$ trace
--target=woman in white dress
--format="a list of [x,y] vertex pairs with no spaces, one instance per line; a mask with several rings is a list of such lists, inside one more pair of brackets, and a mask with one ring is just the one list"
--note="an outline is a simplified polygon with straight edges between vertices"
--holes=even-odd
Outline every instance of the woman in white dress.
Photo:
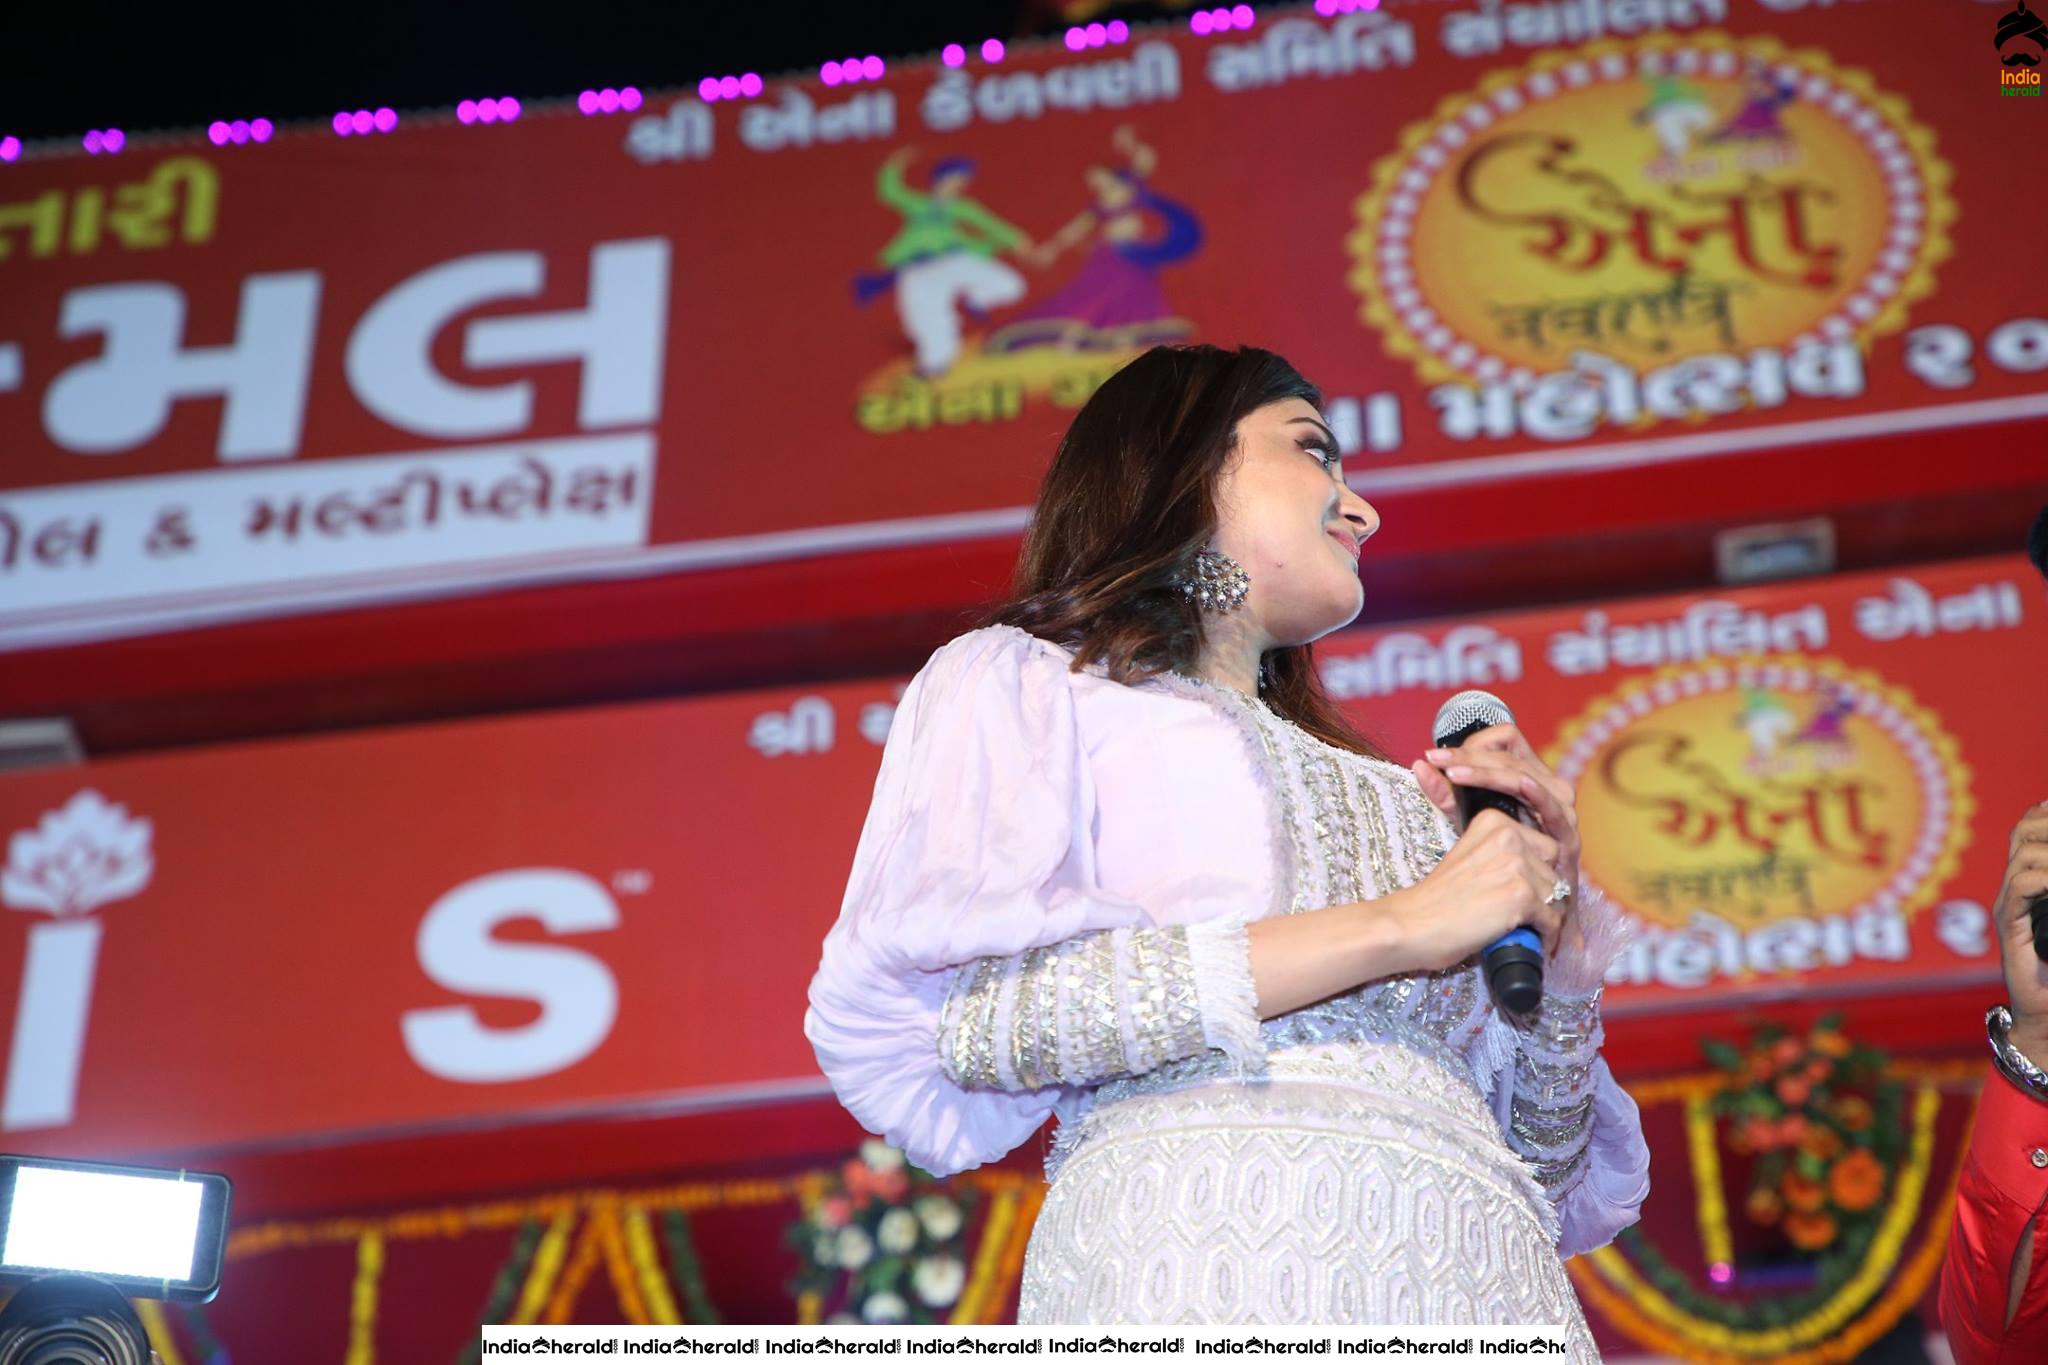
[[[937,1175],[1000,1158],[1057,1115],[1046,1199],[1026,1251],[1020,1322],[1561,1324],[1580,1359],[1598,1358],[1561,1262],[1632,1223],[1649,1184],[1638,1113],[1600,1061],[1599,983],[1621,937],[1611,906],[1580,894],[1573,793],[1508,725],[1401,768],[1351,728],[1317,684],[1309,642],[1351,623],[1362,607],[1357,548],[1378,529],[1378,514],[1348,487],[1314,387],[1268,351],[1162,346],[1113,375],[1076,416],[1046,476],[1008,606],[934,653],[899,702],[838,922],[826,939],[804,1024],[824,1072],[853,1116]],[[1524,923],[1539,930],[1550,956],[1543,1006],[1525,1018],[1496,1012],[1477,967],[1482,946]],[[1460,831],[1451,781],[1519,795],[1542,829],[1486,811]]]

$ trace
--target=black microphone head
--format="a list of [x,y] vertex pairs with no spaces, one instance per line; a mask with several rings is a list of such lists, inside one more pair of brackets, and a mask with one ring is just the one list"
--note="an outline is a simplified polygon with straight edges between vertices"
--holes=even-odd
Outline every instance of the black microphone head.
[[1499,698],[1484,690],[1472,689],[1455,694],[1440,707],[1432,727],[1433,747],[1453,747],[1476,730],[1496,725],[1514,723],[1513,713]]

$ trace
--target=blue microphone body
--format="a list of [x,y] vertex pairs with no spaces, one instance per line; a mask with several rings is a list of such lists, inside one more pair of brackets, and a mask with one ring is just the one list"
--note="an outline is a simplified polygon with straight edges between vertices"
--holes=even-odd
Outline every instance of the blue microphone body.
[[[1540,1006],[1543,990],[1543,957],[1540,936],[1525,925],[1508,932],[1483,950],[1482,965],[1490,995],[1498,1007],[1516,1013],[1530,1013]],[[1484,691],[1473,690],[1456,694],[1440,709],[1432,729],[1434,748],[1456,748],[1483,728],[1513,722],[1512,712],[1496,697]],[[1490,789],[1452,785],[1465,829],[1482,809],[1496,809],[1519,823],[1527,823],[1527,810],[1519,799]]]

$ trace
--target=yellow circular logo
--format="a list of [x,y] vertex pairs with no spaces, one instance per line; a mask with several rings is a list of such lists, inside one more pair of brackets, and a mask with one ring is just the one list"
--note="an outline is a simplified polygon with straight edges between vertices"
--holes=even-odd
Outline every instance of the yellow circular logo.
[[1629,911],[1649,921],[1682,928],[1703,912],[1745,929],[1782,918],[1851,915],[1868,908],[1908,916],[1931,901],[1955,871],[1975,804],[1954,739],[1905,690],[1833,660],[1781,655],[1668,667],[1597,701],[1564,728],[1547,761],[1576,786],[1585,877]]
[[1928,293],[1956,211],[1931,133],[1861,71],[1837,69],[1822,51],[1788,50],[1774,40],[1711,32],[1598,43],[1540,56],[1522,69],[1494,73],[1403,133],[1399,150],[1378,162],[1349,243],[1364,320],[1427,381],[1528,385],[1587,350],[1638,369],[1759,348],[1867,339],[1903,326],[1909,303]]

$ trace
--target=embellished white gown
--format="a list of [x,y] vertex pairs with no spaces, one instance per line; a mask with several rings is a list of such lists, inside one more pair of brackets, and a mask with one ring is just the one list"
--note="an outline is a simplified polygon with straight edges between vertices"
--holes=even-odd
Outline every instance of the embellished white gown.
[[1027,1249],[1018,1319],[1027,1323],[1556,1324],[1568,1330],[1574,1360],[1598,1359],[1561,1259],[1603,1244],[1634,1219],[1649,1182],[1637,1110],[1600,1061],[1599,979],[1616,945],[1612,908],[1596,900],[1576,908],[1590,932],[1584,957],[1550,963],[1543,1009],[1513,1023],[1492,1009],[1475,961],[1437,975],[1391,978],[1267,1021],[1257,1019],[1245,934],[1250,920],[1382,896],[1427,874],[1455,834],[1406,769],[1326,745],[1240,692],[1171,674],[1127,687],[1049,642],[1004,625],[965,633],[936,652],[905,691],[891,730],[839,920],[827,938],[804,1024],[824,1072],[853,1116],[938,1175],[1002,1157],[1057,1113],[1047,1196]]

